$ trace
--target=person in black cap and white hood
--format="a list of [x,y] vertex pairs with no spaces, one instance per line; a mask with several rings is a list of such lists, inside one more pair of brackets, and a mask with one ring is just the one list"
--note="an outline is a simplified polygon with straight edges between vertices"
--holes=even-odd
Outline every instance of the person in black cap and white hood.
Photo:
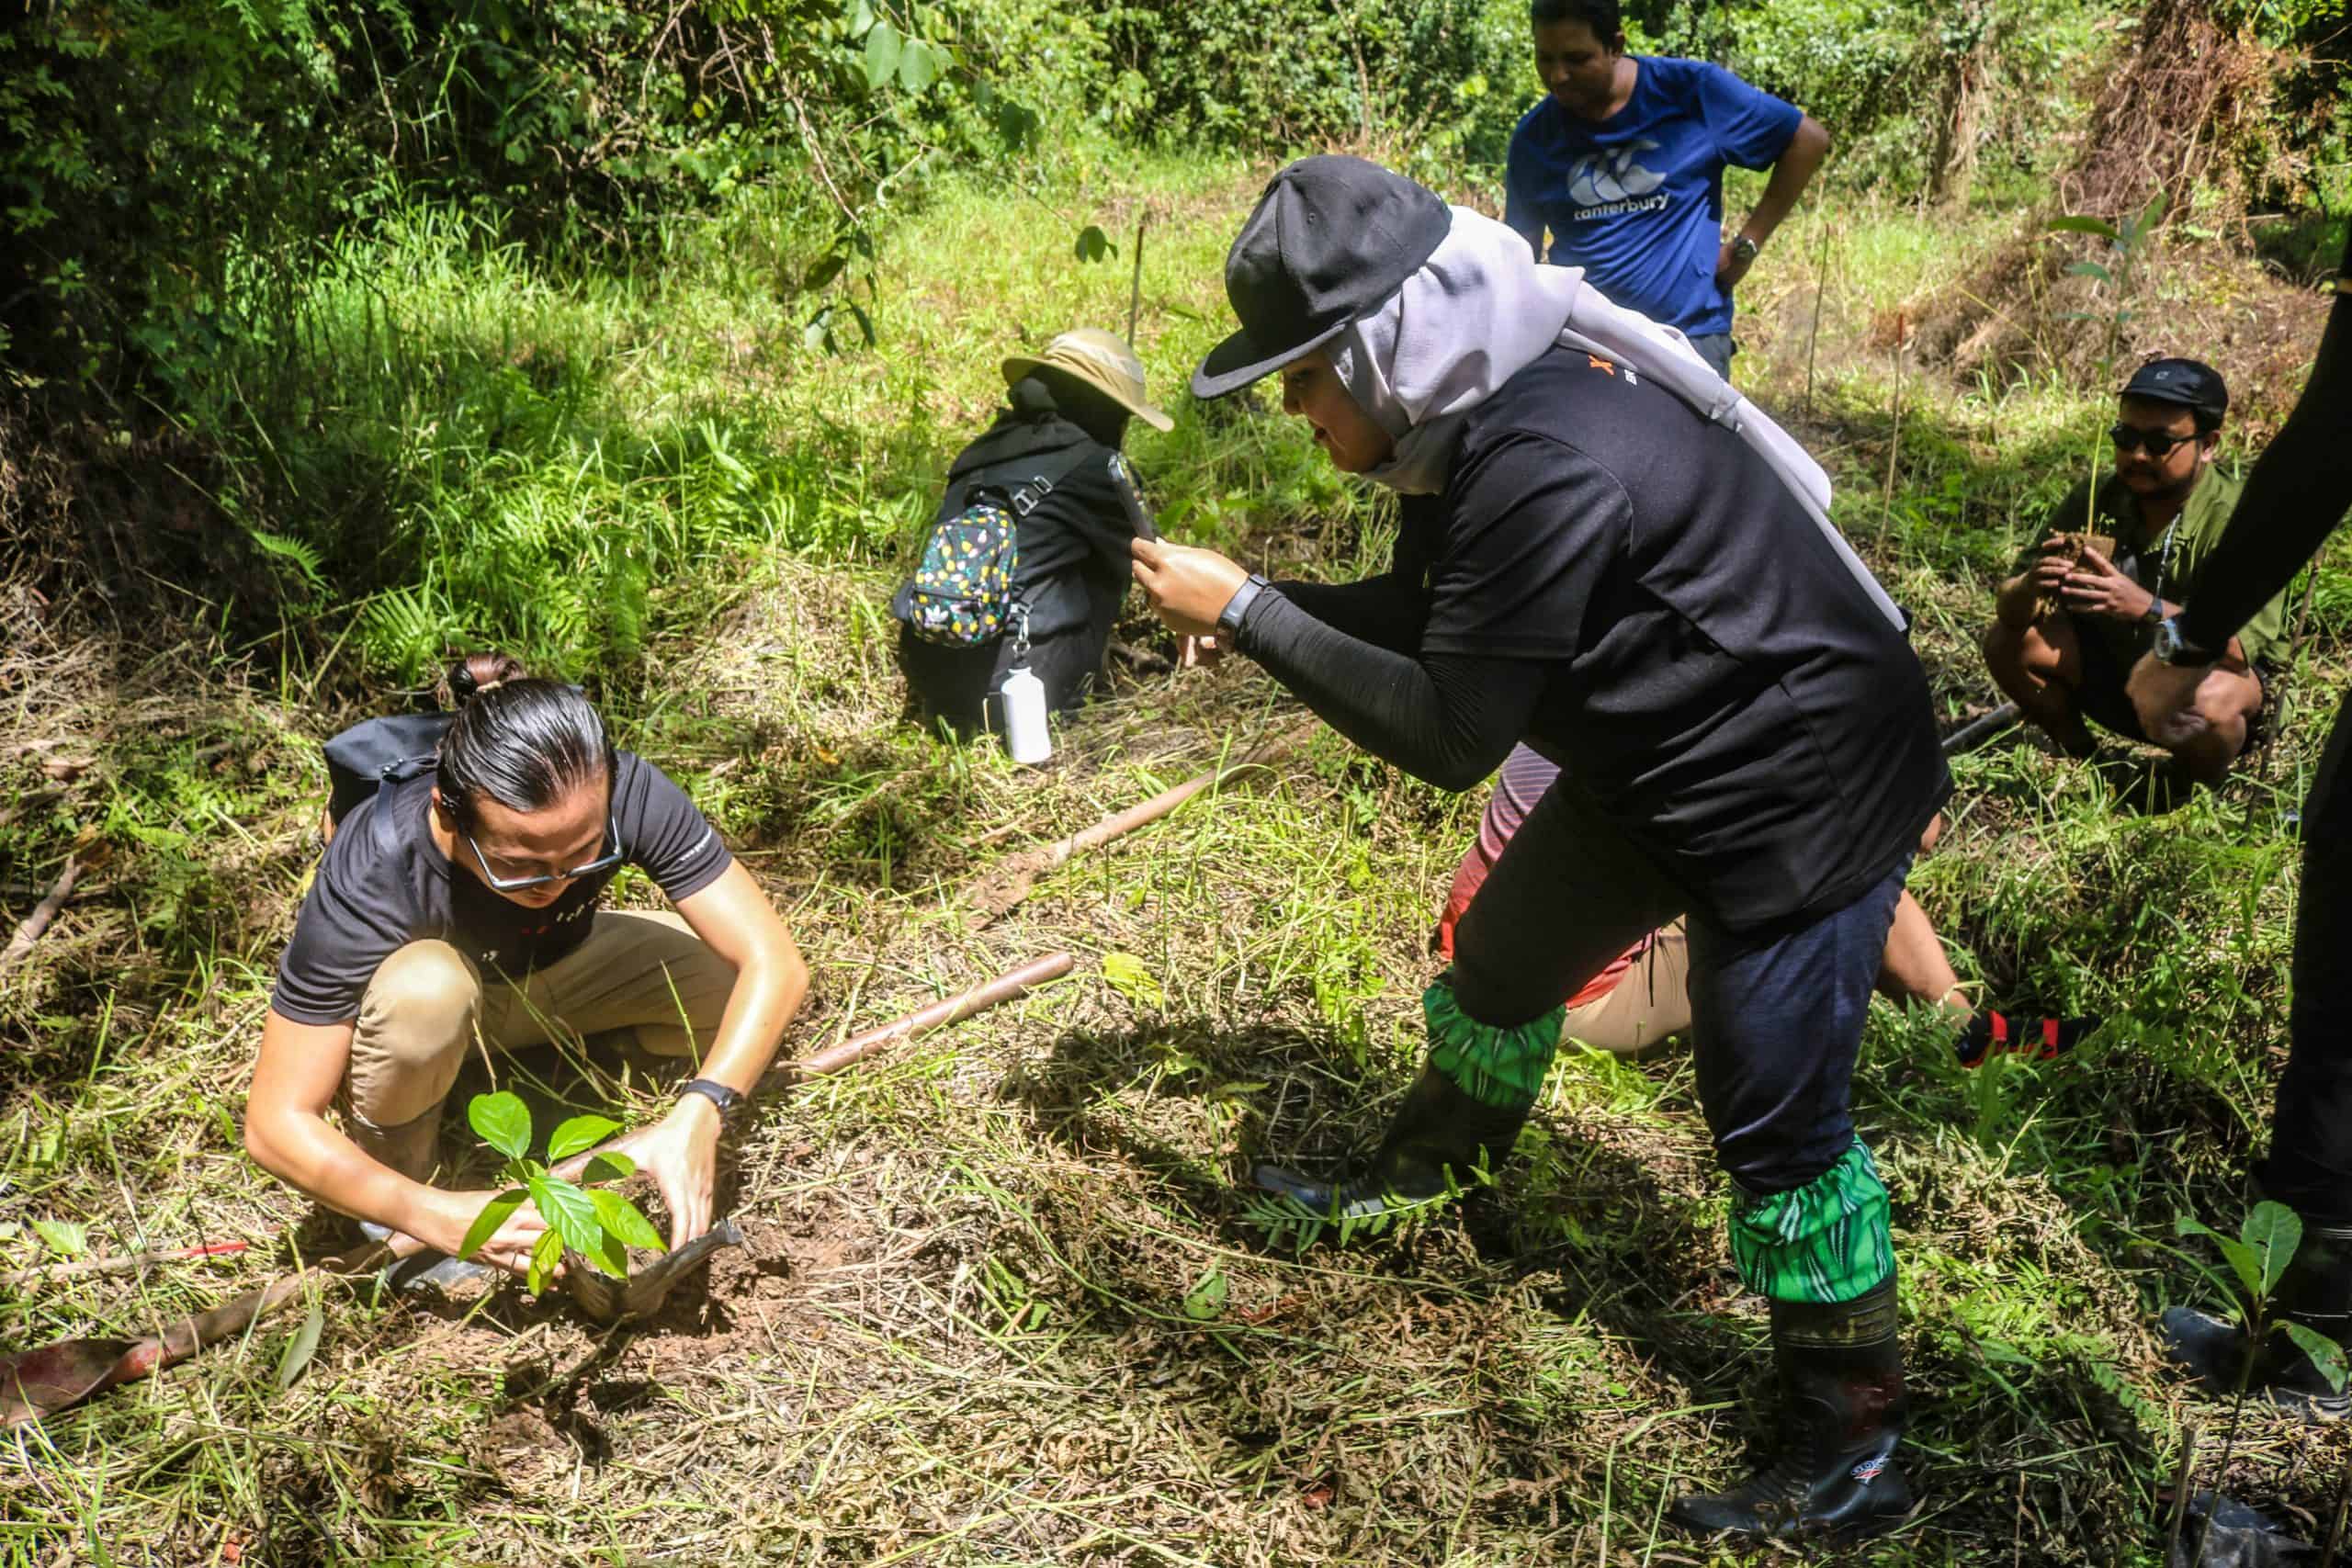
[[[1988,669],[2003,690],[2070,755],[2088,759],[2098,750],[2086,718],[2132,740],[2147,740],[2124,688],[2132,663],[2151,647],[2156,626],[2189,600],[2236,506],[2242,484],[2215,463],[2229,396],[2220,373],[2195,360],[2169,356],[2144,364],[2123,387],[2111,438],[2115,470],[2092,501],[2089,481],[2077,482],[2051,513],[2041,537],[2025,552],[1996,596],[1996,618],[1982,642]],[[2218,786],[2243,749],[2263,705],[2262,661],[2286,643],[2284,592],[2264,604],[2237,632],[2199,686],[2196,701],[2204,722],[2190,739],[2168,748],[2177,767],[2194,782]]]
[[1892,606],[1826,522],[1819,470],[1672,333],[1599,300],[1574,269],[1539,266],[1513,231],[1370,163],[1329,155],[1296,162],[1275,176],[1229,253],[1226,286],[1242,326],[1194,374],[1194,394],[1215,398],[1280,372],[1287,410],[1305,418],[1335,464],[1402,493],[1402,526],[1391,571],[1354,584],[1269,583],[1214,551],[1138,540],[1135,573],[1175,631],[1222,635],[1360,746],[1443,788],[1471,788],[1524,739],[1564,769],[1500,857],[1456,928],[1454,966],[1425,992],[1430,1055],[1367,1170],[1330,1186],[1261,1165],[1258,1182],[1319,1213],[1355,1213],[1436,1197],[1507,1159],[1560,1038],[1562,998],[1648,931],[1687,919],[1697,1084],[1720,1163],[1736,1184],[1730,1247],[1742,1279],[1769,1297],[1789,1449],[1732,1492],[1677,1501],[1684,1527],[1760,1539],[1875,1534],[1905,1515],[1910,1495],[1892,1460],[1905,1417],[1887,1192],[1849,1114],[1849,1081],[1882,949],[1916,844],[1950,790],[1922,671]]

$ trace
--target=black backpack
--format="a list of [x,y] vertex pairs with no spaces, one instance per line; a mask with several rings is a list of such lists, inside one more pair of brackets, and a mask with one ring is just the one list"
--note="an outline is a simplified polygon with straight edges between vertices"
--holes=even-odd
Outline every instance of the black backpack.
[[439,744],[455,718],[451,712],[395,715],[368,719],[344,730],[328,740],[323,749],[331,777],[331,794],[327,810],[331,822],[338,826],[354,807],[375,795],[384,784],[413,777],[434,765]]
[[997,641],[1023,612],[1013,597],[1013,583],[1018,572],[1017,525],[1093,448],[1082,444],[1050,457],[1016,458],[984,468],[967,482],[965,506],[933,523],[913,576],[894,596],[891,612],[921,639],[948,647],[982,647]]

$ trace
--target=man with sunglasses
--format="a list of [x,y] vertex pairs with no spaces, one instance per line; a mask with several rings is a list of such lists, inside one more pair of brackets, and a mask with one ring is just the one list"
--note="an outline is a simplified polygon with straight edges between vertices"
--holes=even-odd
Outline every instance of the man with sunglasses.
[[[329,840],[278,970],[246,1111],[246,1147],[260,1164],[334,1211],[452,1255],[493,1193],[432,1187],[445,1104],[464,1061],[480,1054],[627,1030],[642,1049],[693,1064],[670,1112],[616,1144],[655,1179],[669,1214],[673,1247],[701,1234],[713,1221],[717,1145],[768,1066],[807,989],[807,969],[782,919],[681,789],[651,764],[612,745],[600,716],[576,687],[516,676],[472,688],[431,755],[386,768],[374,796],[347,809]],[[481,1248],[481,1261],[522,1274],[548,1226],[526,1203]],[[677,911],[598,910],[605,889],[625,864],[641,866]]]
[[[2109,434],[2115,468],[2092,502],[2087,482],[2076,484],[2052,513],[2041,540],[2025,553],[1996,600],[1997,618],[1982,644],[1988,668],[2001,688],[2070,755],[2087,759],[2098,750],[2086,719],[2133,740],[2148,741],[2124,690],[2131,667],[2151,645],[2156,627],[2188,601],[2237,502],[2240,482],[2215,464],[2228,395],[2219,372],[2194,359],[2161,358],[2142,367],[2121,390],[2118,420]],[[2217,787],[2244,747],[2264,702],[2260,662],[2283,641],[2284,603],[2275,598],[2247,622],[2208,671],[2194,698],[2206,724],[2193,737],[2165,748],[2188,780]]]

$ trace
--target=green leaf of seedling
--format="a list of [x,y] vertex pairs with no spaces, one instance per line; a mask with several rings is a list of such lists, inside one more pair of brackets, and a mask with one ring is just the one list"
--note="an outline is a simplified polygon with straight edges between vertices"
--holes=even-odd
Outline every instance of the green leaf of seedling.
[[2272,1292],[2301,1244],[2303,1229],[2300,1217],[2287,1206],[2269,1200],[2256,1204],[2244,1222],[2240,1239],[2261,1258],[2262,1292],[2266,1298]]
[[322,1333],[323,1316],[321,1305],[313,1301],[301,1325],[288,1339],[281,1355],[276,1376],[277,1386],[282,1391],[288,1389],[300,1375],[313,1357]]
[[2049,221],[2048,230],[2052,232],[2077,232],[2092,234],[2112,241],[2120,238],[2119,231],[2113,224],[2093,217],[2075,215],[2069,215]]
[[2085,261],[2078,261],[2069,265],[2064,270],[2067,275],[2092,277],[2103,283],[2112,283],[2113,276],[2109,269],[2098,264]]
[[600,1238],[598,1247],[585,1255],[595,1269],[612,1278],[626,1279],[628,1272],[628,1259],[626,1245],[608,1231]]
[[1080,231],[1074,244],[1074,254],[1080,263],[1093,263],[1116,255],[1116,247],[1098,225],[1090,224]]
[[1229,1294],[1229,1281],[1222,1269],[1212,1269],[1198,1280],[1183,1299],[1183,1309],[1186,1316],[1195,1321],[1206,1321],[1222,1314]]
[[635,1161],[628,1155],[615,1151],[603,1151],[592,1157],[582,1174],[583,1184],[622,1180],[636,1170]]
[[2286,1321],[2279,1325],[2297,1347],[2308,1356],[2335,1392],[2342,1393],[2346,1385],[2348,1371],[2345,1349],[2335,1341],[2301,1323]]
[[465,1234],[460,1245],[459,1255],[460,1258],[470,1258],[520,1206],[526,1195],[521,1189],[503,1192],[487,1203]]
[[633,1202],[616,1192],[599,1189],[590,1193],[598,1221],[608,1234],[618,1236],[626,1245],[659,1251],[666,1251],[661,1234]]
[[530,1197],[538,1213],[563,1242],[575,1250],[585,1253],[594,1249],[600,1235],[594,1204],[588,1191],[560,1178],[548,1177],[533,1179],[529,1184]]
[[903,40],[897,28],[888,21],[878,21],[865,33],[864,58],[865,74],[870,90],[878,90],[892,80],[899,69]]
[[501,1091],[474,1097],[469,1103],[468,1119],[474,1131],[489,1146],[510,1158],[520,1159],[526,1156],[530,1143],[531,1122],[528,1109],[520,1099],[510,1092]]
[[619,1130],[620,1124],[613,1119],[596,1114],[583,1114],[567,1120],[558,1126],[550,1136],[548,1152],[550,1160],[560,1162],[590,1148]]
[[2225,1236],[2190,1217],[2183,1215],[2177,1220],[2177,1234],[2185,1236],[2200,1235],[2212,1240],[2229,1263],[2245,1290],[2248,1309],[2264,1297],[2262,1265],[2255,1249],[2245,1243]]
[[876,18],[875,9],[870,0],[855,0],[851,14],[850,31],[852,36],[863,35],[874,26]]
[[531,1252],[526,1284],[533,1294],[543,1292],[562,1255],[565,1241],[558,1232],[550,1229],[543,1235]]
[[35,1219],[30,1222],[33,1231],[50,1251],[64,1258],[76,1257],[87,1249],[86,1231],[83,1225],[71,1222]]

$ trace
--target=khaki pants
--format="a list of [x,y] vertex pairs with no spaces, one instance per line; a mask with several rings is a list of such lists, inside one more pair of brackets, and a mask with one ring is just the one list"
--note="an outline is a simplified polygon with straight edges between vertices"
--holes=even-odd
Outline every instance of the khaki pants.
[[382,962],[365,993],[355,1028],[343,1100],[348,1129],[364,1149],[419,1179],[429,1170],[439,1112],[478,1034],[485,1049],[506,1050],[549,1042],[560,1029],[581,1037],[628,1027],[644,1048],[660,1055],[699,1057],[708,1048],[734,985],[736,970],[696,938],[681,917],[670,912],[604,911],[595,916],[589,938],[575,951],[517,985],[485,979],[458,949],[436,939],[408,943]]
[[1692,1018],[1688,985],[1689,964],[1688,941],[1682,921],[1678,920],[1661,929],[1649,947],[1606,995],[1566,1012],[1562,1036],[1612,1054],[1630,1055],[1655,1047],[1672,1035],[1687,1033]]

